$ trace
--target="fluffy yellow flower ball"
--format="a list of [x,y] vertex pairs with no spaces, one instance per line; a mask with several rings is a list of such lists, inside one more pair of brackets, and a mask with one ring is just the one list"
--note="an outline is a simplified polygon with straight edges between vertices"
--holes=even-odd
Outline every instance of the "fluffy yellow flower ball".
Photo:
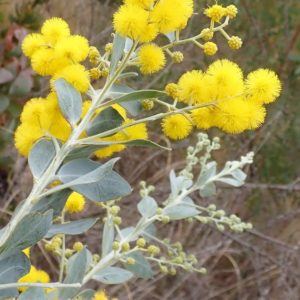
[[164,134],[168,137],[174,140],[181,140],[187,137],[192,131],[193,126],[192,125],[191,121],[185,116],[181,114],[175,114],[177,115],[172,115],[164,118],[162,121],[162,129]]
[[154,0],[125,0],[124,3],[128,5],[134,5],[139,6],[146,9],[150,8],[154,3]]
[[95,293],[93,299],[91,300],[109,300],[105,292],[103,291],[99,291]]
[[158,46],[154,44],[144,44],[140,49],[138,53],[138,64],[142,73],[145,74],[151,74],[160,71],[165,65],[165,55],[162,49]]
[[70,60],[70,62],[74,62],[78,63],[83,61],[88,57],[90,48],[87,39],[82,36],[78,35],[73,35],[59,41],[56,45],[55,48],[55,53],[57,57],[66,58]]
[[243,75],[242,71],[238,65],[228,60],[224,59],[222,60],[218,60],[211,64],[206,72],[207,76],[207,88],[210,94],[210,99],[221,101],[228,100],[238,96],[242,95],[244,91],[244,82]]
[[191,117],[195,126],[199,129],[203,129],[206,130],[214,126],[215,126],[215,119],[216,111],[214,107],[202,107],[204,108],[199,108],[191,111]]
[[222,102],[218,105],[219,109],[216,115],[216,124],[219,128],[228,133],[233,134],[237,134],[249,129],[255,129],[259,127],[264,121],[266,113],[265,108],[260,105],[256,104],[252,104],[242,98],[238,98],[231,100]]
[[40,98],[36,98],[32,99],[26,103],[21,114],[21,123],[15,132],[15,146],[22,155],[27,156],[33,144],[42,137],[47,135],[51,135],[61,140],[65,141],[69,136],[71,132],[71,128],[68,122],[65,120],[60,111],[57,98],[55,94],[51,92],[46,99]]
[[30,34],[25,37],[22,43],[22,50],[26,57],[32,57],[33,54],[42,47],[46,47],[46,42],[44,36],[40,34],[32,33],[34,34]]
[[266,69],[260,69],[250,73],[247,77],[246,82],[246,93],[250,99],[256,102],[263,104],[268,104],[273,102],[280,96],[281,90],[281,83],[277,75],[273,71]]
[[151,12],[150,15],[151,22],[153,22],[158,25],[160,32],[165,34],[176,30],[180,30],[185,28],[189,19],[193,13],[193,0],[162,0],[164,1],[159,1]]
[[54,81],[60,78],[62,78],[69,82],[76,89],[80,92],[84,93],[88,91],[90,82],[89,77],[89,72],[85,69],[83,65],[78,64],[74,64],[66,67],[58,71],[53,77],[51,81],[52,82],[52,86],[54,85]]
[[73,192],[68,198],[65,205],[65,210],[70,213],[77,213],[82,212],[85,206],[85,201],[84,197],[80,194],[76,192]]
[[193,70],[182,75],[178,82],[178,100],[185,103],[190,105],[195,104],[204,103],[208,102],[207,85],[207,80],[205,75],[202,71],[198,70]]
[[44,36],[47,42],[52,43],[50,44],[55,45],[57,41],[61,40],[60,39],[68,37],[70,34],[70,29],[68,25],[63,19],[59,18],[52,18],[45,21],[41,29],[41,32]]
[[[18,280],[19,283],[25,283],[29,282],[34,283],[48,283],[50,282],[50,278],[48,274],[45,271],[36,269],[37,268],[32,265],[28,274],[27,274]],[[27,287],[18,287],[19,291],[23,292],[29,288]]]
[[158,31],[157,25],[149,22],[149,12],[138,6],[134,5],[122,5],[119,9],[114,15],[114,19],[113,22],[115,31],[119,34],[124,37],[128,37],[136,41],[143,42],[149,42],[156,38]]

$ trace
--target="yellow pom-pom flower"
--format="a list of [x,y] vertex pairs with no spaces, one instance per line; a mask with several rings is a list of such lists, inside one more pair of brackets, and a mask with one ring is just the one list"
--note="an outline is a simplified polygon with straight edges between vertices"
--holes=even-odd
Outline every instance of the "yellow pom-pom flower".
[[90,82],[89,77],[89,73],[82,65],[78,64],[74,64],[66,67],[57,72],[52,79],[52,84],[53,86],[55,80],[62,78],[69,82],[72,85],[79,91],[83,93],[87,92],[88,91]]
[[52,70],[51,72],[52,67],[51,63],[52,63],[54,55],[54,50],[50,48],[47,48],[43,49],[36,50],[32,57],[32,62],[31,60],[33,70],[38,74],[42,76],[45,76],[52,75]]
[[115,31],[119,34],[124,37],[128,37],[136,41],[143,42],[149,42],[153,40],[157,36],[158,32],[158,28],[153,24],[149,24],[149,12],[138,6],[134,5],[122,5],[119,9],[114,15],[114,20],[113,22]]
[[232,100],[223,102],[218,105],[219,110],[217,111],[216,118],[216,125],[224,131],[233,134],[237,134],[249,129],[255,129],[259,127],[264,121],[266,113],[265,109],[260,105],[248,103],[250,102],[242,98],[237,98]]
[[238,65],[228,60],[224,59],[222,60],[218,60],[211,64],[206,72],[207,76],[207,89],[209,89],[210,95],[210,99],[220,101],[229,100],[235,97],[243,95],[244,89],[244,82],[243,75],[242,71]]
[[76,62],[78,63],[83,61],[88,57],[90,49],[89,46],[87,39],[79,35],[73,35],[59,41],[56,45],[55,48],[55,53],[57,57],[61,57],[69,59],[72,63]]
[[199,129],[203,129],[206,130],[214,126],[215,126],[215,117],[216,111],[215,113],[215,108],[211,107],[205,107],[201,108],[195,109],[191,111],[191,117],[195,126]]
[[[19,283],[29,283],[27,282],[34,283],[48,283],[50,282],[50,278],[48,274],[45,271],[36,269],[37,268],[32,265],[28,274],[27,274],[18,280]],[[27,287],[18,287],[19,291],[23,292],[27,290],[29,288]]]
[[140,49],[138,53],[138,62],[140,69],[143,74],[151,74],[160,71],[165,65],[165,55],[162,49],[158,46],[154,44],[144,44]]
[[185,103],[190,105],[194,104],[205,103],[208,101],[206,76],[204,75],[202,71],[194,70],[189,72],[188,72],[181,76],[178,83],[178,100]]
[[109,300],[105,292],[102,290],[103,291],[99,291],[95,293],[93,298],[91,299],[94,300]]
[[84,197],[80,194],[76,192],[73,192],[68,198],[65,205],[65,210],[70,213],[77,213],[82,212],[85,206],[85,201]]
[[189,19],[193,13],[193,0],[165,0],[163,1],[159,1],[151,12],[150,15],[151,22],[153,22],[158,25],[160,32],[165,34],[176,30],[180,30],[185,28]]
[[52,18],[45,21],[41,29],[41,32],[44,36],[46,40],[47,41],[53,45],[55,45],[60,39],[68,37],[70,34],[70,30],[68,25],[63,19],[59,18]]
[[25,37],[22,43],[22,50],[26,57],[32,57],[33,54],[42,47],[46,47],[46,42],[43,36],[44,35],[34,33],[32,34],[30,34]]
[[176,114],[164,118],[162,121],[162,129],[164,134],[168,137],[174,140],[181,140],[187,137],[191,132],[193,127],[191,121],[185,116],[181,114]]
[[266,69],[259,69],[249,74],[246,80],[246,93],[250,99],[262,104],[263,103],[268,104],[273,102],[280,96],[281,90],[281,83],[276,73],[270,70]]
[[203,48],[204,54],[208,56],[212,56],[216,54],[218,50],[218,48],[216,44],[212,42],[206,42],[203,46]]
[[31,149],[33,144],[44,135],[44,132],[39,128],[31,126],[27,123],[23,123],[18,126],[15,132],[14,141],[15,139],[15,146],[20,153],[21,154],[26,157],[27,157]]
[[146,9],[150,8],[154,3],[154,0],[125,0],[124,3],[128,5],[134,5],[139,6]]
[[213,21],[216,22],[220,22],[223,17],[224,17],[226,13],[226,9],[223,6],[216,4],[212,6],[206,9],[205,8],[204,14],[208,17]]

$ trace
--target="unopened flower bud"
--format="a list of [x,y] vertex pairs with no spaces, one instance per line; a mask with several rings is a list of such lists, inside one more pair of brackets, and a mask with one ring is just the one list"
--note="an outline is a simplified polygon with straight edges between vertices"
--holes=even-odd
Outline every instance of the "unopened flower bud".
[[216,54],[218,50],[218,48],[216,44],[212,42],[206,42],[203,46],[203,48],[204,54],[208,56],[212,56]]
[[214,35],[213,31],[211,29],[207,28],[206,28],[202,30],[200,34],[202,39],[206,41],[208,41],[212,39]]
[[160,253],[160,251],[159,247],[158,247],[154,245],[150,245],[147,249],[148,253],[151,255],[156,255]]
[[146,240],[142,238],[140,238],[136,241],[136,245],[141,248],[144,248],[146,244]]
[[126,242],[122,244],[121,248],[123,252],[126,252],[130,250],[130,244],[127,242]]
[[115,251],[119,250],[120,247],[120,243],[118,241],[114,241],[112,245],[112,249]]
[[82,243],[80,242],[75,242],[73,245],[73,249],[78,252],[82,250],[84,247]]
[[129,265],[134,265],[136,262],[134,258],[129,257],[128,259],[127,257],[126,263]]
[[240,49],[241,48],[243,43],[240,37],[236,36],[232,36],[228,41],[228,44],[231,49],[236,50]]
[[183,53],[179,51],[175,51],[177,52],[173,52],[172,59],[174,63],[181,63],[183,61],[184,57]]
[[142,106],[144,110],[148,111],[152,109],[153,109],[154,105],[154,101],[150,99],[146,99],[142,101]]

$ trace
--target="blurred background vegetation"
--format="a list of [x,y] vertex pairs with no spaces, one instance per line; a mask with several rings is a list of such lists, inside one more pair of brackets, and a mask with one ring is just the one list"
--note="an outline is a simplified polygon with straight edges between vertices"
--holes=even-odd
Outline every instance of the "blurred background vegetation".
[[[248,169],[249,176],[247,185],[239,190],[220,187],[217,198],[207,200],[197,199],[203,203],[213,201],[228,212],[232,212],[253,223],[255,230],[245,234],[220,233],[213,228],[196,224],[166,225],[158,229],[176,242],[181,240],[189,251],[196,254],[201,264],[208,268],[208,275],[202,276],[186,273],[181,273],[172,278],[161,275],[148,282],[138,280],[127,285],[107,288],[108,295],[123,299],[185,299],[189,300],[228,299],[285,299],[298,300],[300,293],[300,263],[299,259],[300,241],[300,158],[300,0],[219,0],[224,5],[233,3],[238,6],[240,14],[229,27],[228,32],[243,37],[244,45],[240,51],[233,52],[228,49],[223,39],[218,39],[220,50],[215,58],[205,58],[197,48],[190,46],[185,47],[185,62],[179,65],[170,65],[158,75],[130,83],[136,87],[157,88],[177,79],[183,71],[193,68],[205,68],[213,59],[226,57],[239,63],[246,73],[259,67],[267,67],[275,70],[281,78],[284,88],[280,100],[269,108],[268,120],[263,127],[256,131],[236,136],[225,135],[215,129],[209,132],[210,136],[221,136],[224,146],[215,156],[220,162],[236,158],[249,151],[256,151],[255,163]],[[92,44],[101,49],[111,38],[111,16],[121,1],[111,0],[5,0],[0,2],[0,163],[1,223],[5,223],[16,205],[16,199],[21,200],[31,188],[31,177],[26,165],[26,160],[18,156],[13,146],[13,131],[18,122],[18,116],[25,101],[35,96],[45,95],[48,91],[48,82],[33,74],[20,50],[20,43],[26,34],[37,29],[46,18],[56,16],[66,19],[74,32],[87,36]],[[137,188],[140,179],[157,186],[155,193],[156,199],[162,199],[168,192],[167,175],[170,169],[180,169],[183,163],[186,146],[193,142],[193,137],[186,141],[172,144],[175,151],[168,153],[160,150],[130,149],[121,154],[120,170],[135,188],[135,193],[123,201],[125,223],[130,224],[138,198]],[[202,14],[204,8],[215,1],[196,0],[197,13],[183,35],[197,34],[207,24],[207,20]],[[36,265],[50,271],[53,277],[58,275],[54,265],[55,259],[40,248],[33,251],[33,259]],[[99,250],[98,239],[99,227],[91,230],[82,237],[93,251]],[[158,124],[150,124],[151,135],[155,141],[166,140],[160,132]],[[99,209],[92,214],[98,215],[104,212]]]

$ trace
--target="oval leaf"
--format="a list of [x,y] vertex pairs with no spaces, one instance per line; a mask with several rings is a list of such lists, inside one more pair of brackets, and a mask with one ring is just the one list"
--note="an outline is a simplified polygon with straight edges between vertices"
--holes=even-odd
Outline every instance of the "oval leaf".
[[109,70],[110,76],[110,78],[115,71],[118,63],[122,57],[124,52],[125,47],[126,39],[122,37],[117,34],[115,34],[113,44],[112,54],[110,66],[110,72]]
[[114,129],[118,127],[122,124],[124,120],[117,110],[111,107],[107,107],[109,108],[104,109],[101,113],[96,116],[87,129],[87,134],[90,136],[105,132]]
[[56,80],[54,83],[55,89],[58,97],[59,103],[60,108],[64,116],[69,122],[72,126],[76,125],[79,120],[81,116],[82,110],[82,101],[81,94],[70,84],[65,80],[61,78],[61,79]]
[[88,219],[83,219],[66,223],[62,224],[53,224],[50,228],[45,238],[50,238],[58,234],[74,235],[78,235],[83,233],[90,229],[97,221],[99,219],[95,218],[86,218]]
[[146,218],[149,218],[155,215],[157,210],[158,206],[154,198],[147,196],[146,195],[138,204],[138,209],[142,216]]
[[[13,283],[18,281],[18,279],[22,277],[28,273],[30,269],[30,263],[28,259],[24,253],[20,252],[14,255],[7,257],[9,258],[4,258],[0,259],[0,284]],[[10,288],[8,289],[0,290],[0,299],[6,299],[11,297],[15,297],[19,294],[16,288]]]
[[120,284],[126,282],[132,278],[133,274],[129,271],[122,269],[118,267],[107,267],[107,268],[97,273],[93,276],[93,279],[105,284]]
[[44,173],[48,167],[55,156],[56,152],[55,147],[52,141],[46,139],[42,139],[35,143],[31,150],[29,154],[28,160],[29,166],[34,177],[37,178],[41,177]]
[[102,257],[103,257],[109,253],[111,251],[113,242],[114,240],[115,233],[113,221],[111,217],[108,217],[104,225],[102,241]]

